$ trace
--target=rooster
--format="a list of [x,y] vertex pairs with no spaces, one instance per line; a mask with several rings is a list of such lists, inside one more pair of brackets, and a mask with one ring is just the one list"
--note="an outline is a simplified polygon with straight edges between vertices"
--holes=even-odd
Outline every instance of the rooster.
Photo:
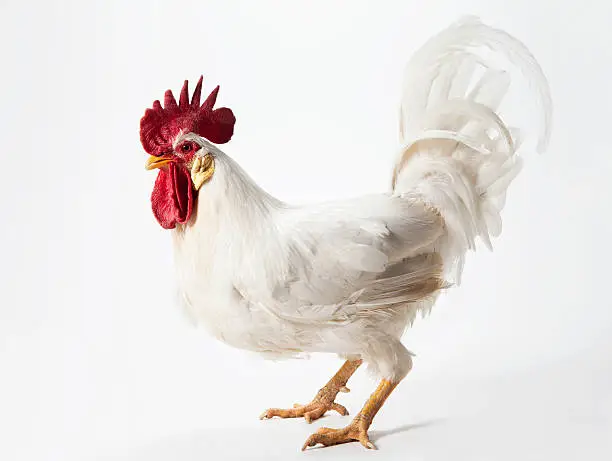
[[239,165],[217,146],[231,139],[236,119],[229,108],[214,108],[219,89],[218,85],[201,105],[202,77],[198,82],[190,101],[187,80],[182,88],[178,103],[169,89],[162,104],[156,100],[140,121],[140,140],[149,157],[146,169],[159,169],[151,197],[153,213],[162,228],[171,229],[180,298],[186,309],[217,338],[234,347],[276,356],[291,356],[317,352],[334,353],[346,361],[309,404],[286,409],[270,408],[260,418],[303,418],[310,423],[332,409],[345,416],[348,410],[334,400],[340,392],[347,392],[347,380],[365,362],[381,382],[351,423],[342,429],[321,428],[306,440],[302,449],[320,444],[326,446],[358,440],[365,448],[375,448],[367,434],[373,419],[393,390],[412,368],[412,355],[400,340],[419,312],[428,313],[442,290],[459,283],[465,257],[479,239],[488,247],[501,230],[500,214],[508,187],[519,171],[520,127],[508,126],[497,111],[511,81],[509,70],[493,64],[501,57],[528,78],[538,110],[538,151],[545,151],[550,134],[551,99],[547,81],[536,59],[520,41],[503,31],[488,26],[473,16],[451,24],[423,45],[407,64],[400,113],[400,147],[393,172],[390,191],[358,198],[297,207],[281,201],[260,188]]

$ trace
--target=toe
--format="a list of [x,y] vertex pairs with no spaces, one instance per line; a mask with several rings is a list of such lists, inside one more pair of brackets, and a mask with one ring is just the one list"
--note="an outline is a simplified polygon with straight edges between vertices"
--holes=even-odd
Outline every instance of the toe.
[[359,441],[365,448],[370,449],[376,449],[375,445],[370,441],[368,433],[366,428],[362,426],[358,428],[355,439]]
[[359,439],[360,442],[365,448],[370,449],[376,449],[375,445],[367,438],[367,436]]
[[334,434],[338,432],[338,430],[324,427],[321,427],[314,433],[310,435],[302,447],[302,451],[309,447],[313,447],[319,443],[325,446],[327,446],[334,443],[330,440],[332,439]]
[[304,407],[295,407],[291,409],[286,409],[272,408],[267,410],[260,415],[260,419],[270,419],[274,417],[287,418],[291,418],[300,417],[305,413]]
[[337,429],[334,429],[326,427],[322,427],[317,430],[316,434],[328,434],[328,433],[337,431]]
[[311,434],[305,442],[302,448],[302,451],[305,451],[308,447],[312,447],[316,445],[318,442],[316,436],[317,438],[317,434]]
[[368,441],[364,443],[362,441],[361,444],[369,450],[376,450],[376,445],[375,445],[371,442],[368,439]]
[[333,404],[332,402],[331,409],[332,409],[339,413],[341,415],[345,416],[349,414],[348,410],[342,405],[334,402]]
[[318,419],[326,412],[326,408],[322,406],[315,408],[315,409],[305,413],[304,418],[308,424],[309,423]]

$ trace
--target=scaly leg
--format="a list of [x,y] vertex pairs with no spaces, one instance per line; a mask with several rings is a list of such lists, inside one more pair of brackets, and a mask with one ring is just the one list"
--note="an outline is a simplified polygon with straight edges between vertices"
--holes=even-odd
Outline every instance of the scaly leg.
[[340,369],[323,388],[319,390],[312,402],[306,405],[295,404],[293,409],[284,409],[272,408],[265,411],[260,417],[260,419],[267,419],[276,416],[283,418],[292,418],[303,417],[309,423],[321,417],[329,410],[334,410],[343,415],[348,415],[347,409],[334,401],[339,392],[350,392],[346,385],[349,379],[361,364],[362,360],[358,360],[347,360]]
[[349,425],[341,429],[334,429],[322,427],[308,438],[302,448],[303,451],[308,447],[314,446],[320,443],[325,446],[329,446],[347,442],[358,441],[365,447],[369,449],[376,448],[369,439],[368,430],[374,417],[398,383],[383,379],[376,390],[370,397],[360,412],[355,417]]

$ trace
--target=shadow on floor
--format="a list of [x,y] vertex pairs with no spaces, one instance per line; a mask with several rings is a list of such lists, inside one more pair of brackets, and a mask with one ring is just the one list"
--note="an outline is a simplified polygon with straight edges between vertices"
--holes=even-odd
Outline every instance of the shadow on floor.
[[442,424],[445,422],[445,419],[434,419],[412,424],[407,424],[396,428],[385,430],[371,430],[369,433],[371,442],[375,442],[380,439],[392,435],[402,433],[414,430]]

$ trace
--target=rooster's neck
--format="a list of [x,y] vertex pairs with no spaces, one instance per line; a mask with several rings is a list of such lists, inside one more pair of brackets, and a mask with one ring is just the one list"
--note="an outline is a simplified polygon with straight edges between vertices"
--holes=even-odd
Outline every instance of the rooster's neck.
[[264,215],[284,207],[284,204],[261,188],[233,159],[223,154],[217,157],[217,162],[219,165],[222,173],[219,182],[223,184],[224,195],[221,199],[229,201],[234,211],[243,214],[247,214]]
[[196,230],[201,231],[203,226],[208,228],[206,233],[228,232],[233,233],[250,232],[261,227],[268,227],[277,211],[284,208],[285,204],[262,189],[236,162],[220,151],[215,157],[215,172],[211,180],[202,186],[198,193],[194,216],[188,224],[176,228],[179,234]]

